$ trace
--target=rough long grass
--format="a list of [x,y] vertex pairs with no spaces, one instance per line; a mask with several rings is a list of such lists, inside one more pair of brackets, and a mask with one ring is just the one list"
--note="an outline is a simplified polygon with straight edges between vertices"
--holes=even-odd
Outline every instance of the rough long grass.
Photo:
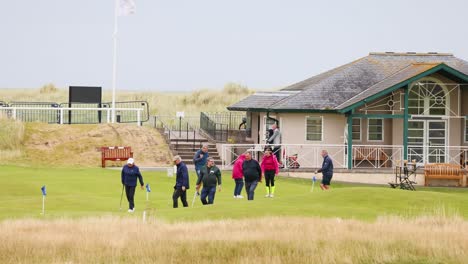
[[8,158],[9,159],[14,158],[21,155],[21,146],[24,139],[24,133],[25,131],[24,124],[19,121],[12,120],[5,117],[0,114],[0,159],[4,159]]
[[145,223],[139,218],[126,218],[110,217],[75,220],[62,219],[49,221],[31,220],[6,220],[0,223],[0,232],[2,240],[0,244],[0,258],[3,263],[465,263],[468,258],[468,222],[456,217],[433,216],[408,219],[396,217],[383,217],[371,223],[354,220],[275,217],[240,220],[211,221],[170,224],[151,219]]

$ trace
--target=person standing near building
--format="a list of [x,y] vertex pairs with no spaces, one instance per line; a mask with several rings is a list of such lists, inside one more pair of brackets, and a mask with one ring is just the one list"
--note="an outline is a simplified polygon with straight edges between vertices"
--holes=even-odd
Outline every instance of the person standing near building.
[[128,212],[132,213],[135,211],[134,196],[137,183],[137,179],[139,180],[142,190],[144,189],[144,185],[143,178],[140,172],[138,167],[134,163],[134,158],[129,158],[126,165],[122,168],[121,175],[121,182],[125,187],[125,191],[127,199],[129,203],[129,207]]
[[273,133],[267,141],[268,143],[273,145],[272,151],[273,150],[278,162],[281,162],[281,133],[276,123],[272,125],[272,127]]
[[242,164],[242,170],[245,180],[245,187],[248,198],[248,200],[254,200],[254,193],[255,189],[257,186],[258,182],[261,182],[262,177],[262,173],[261,168],[258,162],[254,159],[252,159],[250,151],[245,154],[245,159],[243,163]]
[[235,183],[234,194],[234,198],[244,198],[241,194],[242,189],[244,185],[244,177],[242,169],[242,165],[245,159],[245,154],[241,154],[235,162],[233,167],[232,174],[232,178],[234,179]]
[[[201,183],[203,183],[203,187],[201,193],[201,202],[205,205],[214,203],[214,200],[216,191],[216,187],[218,187],[218,191],[221,191],[221,173],[219,169],[215,164],[213,158],[208,158],[206,166],[203,166],[200,171],[200,176],[197,181],[196,186],[197,193],[201,187]],[[208,202],[206,199],[208,196]]]
[[187,198],[187,191],[189,188],[189,176],[187,166],[182,161],[181,157],[179,155],[175,156],[174,156],[173,160],[177,168],[176,177],[176,183],[174,187],[173,197],[173,208],[178,208],[178,199],[180,196],[183,207],[188,207]]
[[265,178],[266,192],[265,198],[266,197],[274,197],[275,187],[275,176],[278,175],[279,171],[279,165],[277,159],[275,155],[272,155],[272,151],[271,147],[267,147],[264,154],[262,158],[261,166],[262,172]]
[[193,158],[193,161],[195,166],[195,170],[197,174],[197,178],[201,177],[200,176],[200,172],[201,168],[205,166],[207,162],[208,156],[209,158],[208,149],[208,145],[206,144],[204,144],[201,149],[197,150]]
[[315,171],[315,173],[320,172],[322,172],[323,178],[322,176],[322,181],[319,187],[323,190],[329,190],[331,182],[331,180],[333,176],[333,163],[331,159],[328,154],[327,150],[322,150],[321,155],[322,156],[324,160],[323,161],[322,166],[320,169]]

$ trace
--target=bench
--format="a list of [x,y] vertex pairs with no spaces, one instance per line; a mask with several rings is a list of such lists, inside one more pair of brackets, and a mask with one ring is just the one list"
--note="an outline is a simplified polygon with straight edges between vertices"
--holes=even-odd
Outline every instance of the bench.
[[133,153],[130,146],[120,147],[116,146],[114,147],[101,147],[102,161],[102,167],[105,168],[105,162],[106,160],[117,161],[126,160],[130,158],[133,158]]
[[386,167],[390,166],[390,162],[391,162],[389,158],[386,154],[383,149],[376,147],[356,147],[354,148],[353,149],[353,160],[357,161],[361,161],[366,160],[370,162],[375,161],[373,162],[378,162],[385,167]]
[[451,180],[459,180],[458,185],[461,186],[463,178],[463,170],[459,167],[461,166],[456,164],[436,163],[431,164],[425,164],[424,169],[425,182],[425,186],[428,186],[430,179]]

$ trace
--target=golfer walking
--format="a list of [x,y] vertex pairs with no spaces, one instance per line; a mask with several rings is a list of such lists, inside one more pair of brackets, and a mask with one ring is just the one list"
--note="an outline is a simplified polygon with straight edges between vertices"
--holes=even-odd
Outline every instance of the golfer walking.
[[320,172],[322,172],[323,178],[322,176],[322,181],[319,187],[323,190],[328,190],[331,183],[331,180],[333,176],[333,163],[331,159],[328,155],[328,154],[327,150],[322,150],[321,155],[322,156],[324,160],[323,159],[322,167],[318,170],[315,171],[315,173]]
[[257,186],[258,182],[261,182],[262,177],[262,173],[261,168],[258,162],[254,159],[252,159],[250,151],[245,154],[245,159],[243,163],[242,164],[242,169],[245,181],[245,188],[247,193],[248,199],[249,200],[254,200],[254,192]]
[[180,196],[183,207],[188,207],[187,198],[187,189],[189,189],[189,176],[187,166],[182,161],[181,157],[179,155],[175,156],[174,156],[173,160],[177,167],[176,178],[176,183],[174,187],[174,192],[172,197],[173,199],[173,208],[178,208],[178,199]]
[[193,158],[194,166],[195,164],[195,169],[197,174],[197,178],[201,177],[200,176],[200,170],[206,165],[208,157],[209,157],[208,150],[208,145],[206,144],[204,144],[201,149],[197,150]]
[[[201,187],[201,183],[203,183],[203,187],[201,193],[201,202],[205,205],[214,203],[214,200],[216,191],[216,187],[218,187],[218,191],[221,191],[221,173],[218,167],[214,163],[214,158],[208,158],[207,165],[201,168],[200,172],[200,176],[197,181],[196,186],[197,193]],[[206,199],[208,196],[208,202]]]
[[126,165],[122,168],[121,175],[121,182],[125,187],[125,191],[127,199],[129,203],[129,207],[128,212],[133,213],[135,209],[134,198],[135,191],[137,183],[137,177],[139,181],[143,191],[144,189],[144,185],[143,178],[140,172],[138,167],[134,163],[134,158],[129,158]]

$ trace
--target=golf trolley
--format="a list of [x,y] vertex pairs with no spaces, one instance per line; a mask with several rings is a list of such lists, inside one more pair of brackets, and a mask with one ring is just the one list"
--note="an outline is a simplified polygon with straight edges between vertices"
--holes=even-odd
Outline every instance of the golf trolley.
[[[395,182],[391,182],[387,183],[389,184],[391,188],[398,188],[406,190],[410,190],[415,191],[416,189],[415,190],[414,184],[418,184],[416,182],[416,173],[417,167],[415,162],[413,160],[413,163],[408,163],[406,160],[402,168],[399,164],[395,167]],[[414,181],[413,181],[409,178],[412,176],[414,177]]]

